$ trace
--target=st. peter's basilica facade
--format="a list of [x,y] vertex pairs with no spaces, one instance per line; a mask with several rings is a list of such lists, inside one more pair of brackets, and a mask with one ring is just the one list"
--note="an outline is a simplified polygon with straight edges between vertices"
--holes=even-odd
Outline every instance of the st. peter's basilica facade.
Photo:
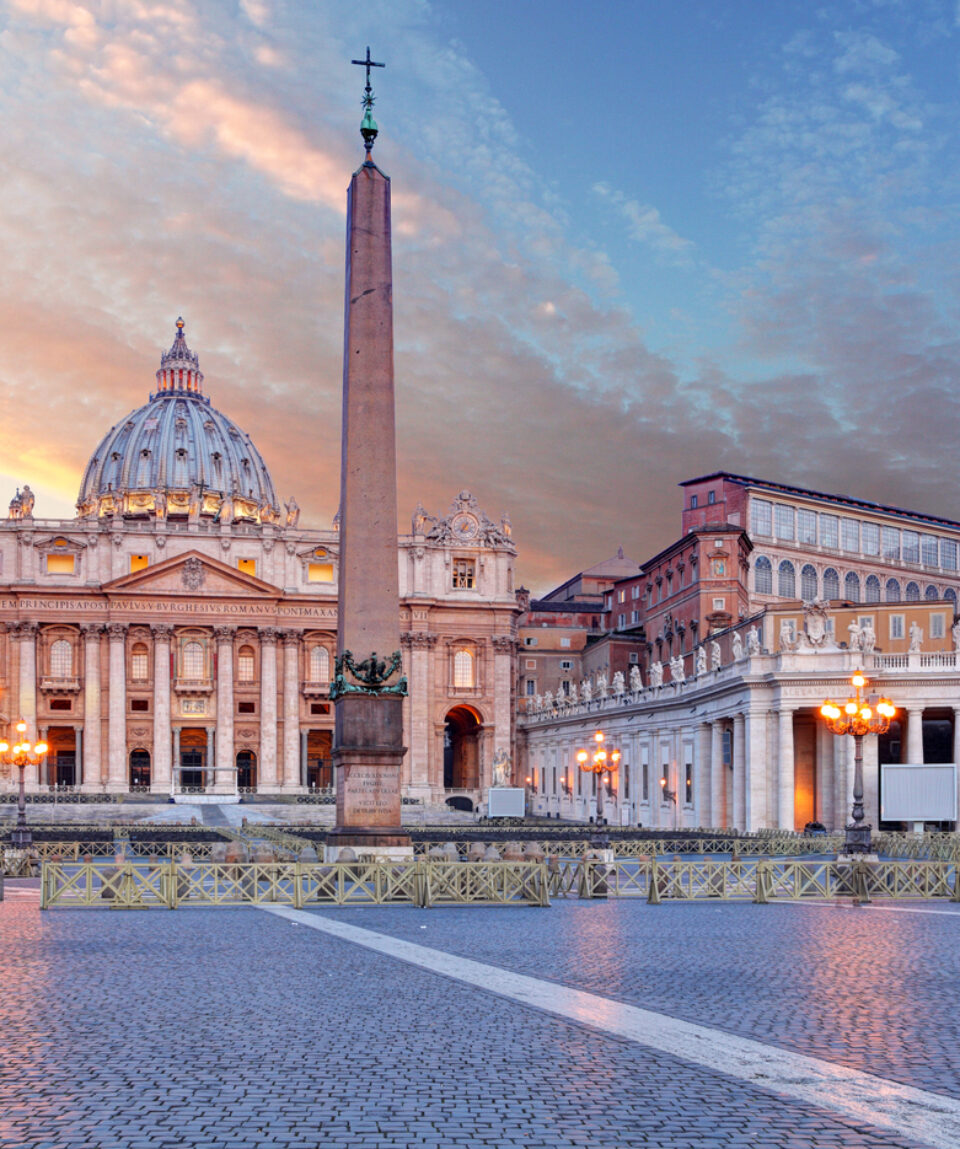
[[[21,716],[50,746],[47,762],[27,773],[28,788],[75,787],[87,793],[135,791],[296,794],[330,785],[333,708],[328,697],[337,643],[338,529],[302,529],[295,500],[281,506],[265,463],[248,435],[214,407],[203,391],[203,376],[178,320],[174,343],[162,360],[149,401],[109,430],[85,468],[74,520],[34,519],[30,488],[16,495],[0,531],[0,718],[5,730]],[[461,798],[476,804],[491,782],[494,756],[511,753],[517,606],[513,586],[515,554],[508,518],[492,523],[468,491],[461,491],[445,516],[431,516],[418,504],[409,535],[400,536],[401,635],[409,695],[405,702],[404,794],[427,801]]]

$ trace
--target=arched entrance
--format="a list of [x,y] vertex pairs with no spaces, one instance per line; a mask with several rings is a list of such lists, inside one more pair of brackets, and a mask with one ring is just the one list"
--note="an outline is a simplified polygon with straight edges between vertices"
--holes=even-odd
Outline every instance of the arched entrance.
[[151,780],[151,765],[149,752],[143,749],[136,749],[130,752],[129,763],[129,783],[132,788],[149,788]]
[[183,791],[194,790],[202,791],[206,787],[207,770],[212,763],[207,764],[207,731],[203,728],[182,728],[179,737],[180,759],[180,786]]
[[479,789],[479,770],[481,721],[476,711],[464,704],[453,708],[446,714],[444,733],[444,788],[449,789]]
[[240,789],[254,790],[257,784],[256,775],[256,755],[251,751],[245,750],[237,753],[236,757],[237,777],[237,784]]

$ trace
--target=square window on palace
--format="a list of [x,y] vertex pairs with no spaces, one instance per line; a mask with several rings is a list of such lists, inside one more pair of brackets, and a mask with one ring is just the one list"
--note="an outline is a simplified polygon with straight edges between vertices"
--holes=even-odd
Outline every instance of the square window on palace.
[[839,519],[837,516],[828,514],[820,514],[819,518],[820,536],[820,546],[836,549],[839,545]]
[[149,712],[149,700],[145,699],[131,699],[130,704],[130,708],[131,712]]
[[891,639],[902,639],[904,636],[904,615],[900,614],[893,614],[889,616],[889,633]]
[[561,670],[568,670],[572,669],[572,662],[569,660],[561,660],[560,664]]
[[456,559],[453,564],[452,589],[474,589],[476,584],[476,565],[474,560],[468,559]]
[[571,641],[569,637],[562,637],[560,640],[560,646],[563,648],[569,648],[571,645]]
[[525,669],[536,669],[537,665],[536,659],[525,659]]
[[310,707],[310,713],[313,715],[323,715],[328,714],[330,709],[329,704],[313,702]]
[[714,598],[712,601],[713,605],[712,609],[715,611],[724,611],[726,603],[724,598]]
[[239,714],[256,714],[256,703],[252,701],[240,701],[238,704],[237,710]]
[[75,568],[76,556],[69,554],[47,554],[46,568],[47,574],[75,574]]
[[72,699],[66,698],[51,698],[49,702],[49,709],[52,711],[72,711]]
[[525,636],[523,640],[523,645],[530,647],[537,646],[538,642],[537,638],[534,636]]
[[536,694],[536,681],[532,679],[527,679],[525,682],[525,690],[526,696],[531,697]]
[[941,639],[945,637],[946,630],[945,625],[945,615],[942,613],[931,613],[929,618],[930,628],[930,637],[933,639]]
[[[237,561],[237,569],[241,572],[256,577],[257,572],[256,563],[256,559],[252,558],[239,558]],[[330,580],[317,580],[320,581],[332,581],[332,574]]]
[[134,573],[140,570],[147,568],[149,564],[149,559],[147,555],[141,554],[134,554],[130,556],[130,573]]
[[751,526],[753,533],[766,536],[772,535],[772,503],[766,500],[754,499],[750,505]]
[[311,562],[307,566],[307,581],[310,583],[331,583],[334,581],[333,574],[333,563]]

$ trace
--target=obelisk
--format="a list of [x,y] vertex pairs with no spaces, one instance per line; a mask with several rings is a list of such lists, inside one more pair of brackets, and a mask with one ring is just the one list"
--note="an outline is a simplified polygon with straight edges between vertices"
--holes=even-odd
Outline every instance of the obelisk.
[[333,752],[336,792],[336,826],[327,839],[328,857],[345,845],[358,852],[400,855],[410,851],[410,840],[401,827],[402,706],[407,687],[401,664],[399,622],[398,545],[392,307],[390,180],[373,162],[371,152],[378,130],[372,114],[371,67],[383,66],[371,61],[369,47],[365,62],[367,75],[361,131],[366,149],[365,161],[352,177],[347,198],[345,320],[343,391],[338,651],[331,697],[336,707]]

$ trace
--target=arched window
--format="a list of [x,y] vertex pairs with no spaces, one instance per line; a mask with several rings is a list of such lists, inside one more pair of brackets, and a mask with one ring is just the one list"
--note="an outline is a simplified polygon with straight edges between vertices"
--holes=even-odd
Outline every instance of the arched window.
[[146,681],[148,678],[148,649],[145,643],[137,643],[132,647],[131,654],[131,678],[135,681]]
[[59,678],[70,678],[73,674],[73,655],[71,643],[63,638],[52,643],[50,650],[50,672],[52,677]]
[[796,593],[795,578],[795,569],[791,562],[784,560],[779,564],[778,573],[778,593],[780,597],[790,598],[794,598]]
[[844,594],[846,599],[853,602],[858,602],[860,598],[860,580],[856,573],[852,572],[848,572],[845,577],[844,586]]
[[915,582],[911,581],[906,585],[905,594],[905,601],[920,601],[920,590],[919,585]]
[[801,571],[801,598],[806,602],[811,602],[817,597],[818,591],[818,578],[816,570],[811,564],[805,564]]
[[833,567],[825,569],[823,577],[823,597],[827,600],[833,600],[840,598],[840,586],[838,573]]
[[764,556],[760,556],[756,559],[755,566],[755,592],[763,594],[772,594],[773,590],[773,584],[772,565],[769,559]]
[[145,788],[149,787],[151,779],[150,760],[150,753],[143,749],[135,749],[129,755],[129,769],[130,773],[129,782],[131,787]]
[[149,449],[143,449],[140,453],[137,476],[137,486],[143,488],[150,486],[151,472],[151,453]]
[[319,645],[315,645],[309,650],[309,667],[310,681],[321,683],[329,681],[329,653],[326,647]]
[[952,588],[948,588],[944,593],[944,599],[953,603],[956,609],[957,599],[956,591]]
[[465,649],[455,651],[453,668],[454,680],[454,686],[461,688],[471,688],[475,685],[474,676],[474,658],[472,653]]
[[901,589],[898,580],[892,578],[887,580],[885,591],[885,602],[897,602],[901,601]]
[[938,600],[940,596],[936,586],[932,585],[928,585],[925,590],[924,595],[925,600],[932,601]]
[[204,679],[204,647],[199,641],[190,641],[185,644],[182,650],[182,675],[183,679],[200,680]]
[[237,659],[237,677],[239,682],[250,682],[254,681],[255,673],[255,658],[253,649],[249,646],[245,646],[240,648]]
[[865,601],[869,603],[877,603],[881,601],[881,586],[879,578],[873,574],[867,577],[865,584]]

